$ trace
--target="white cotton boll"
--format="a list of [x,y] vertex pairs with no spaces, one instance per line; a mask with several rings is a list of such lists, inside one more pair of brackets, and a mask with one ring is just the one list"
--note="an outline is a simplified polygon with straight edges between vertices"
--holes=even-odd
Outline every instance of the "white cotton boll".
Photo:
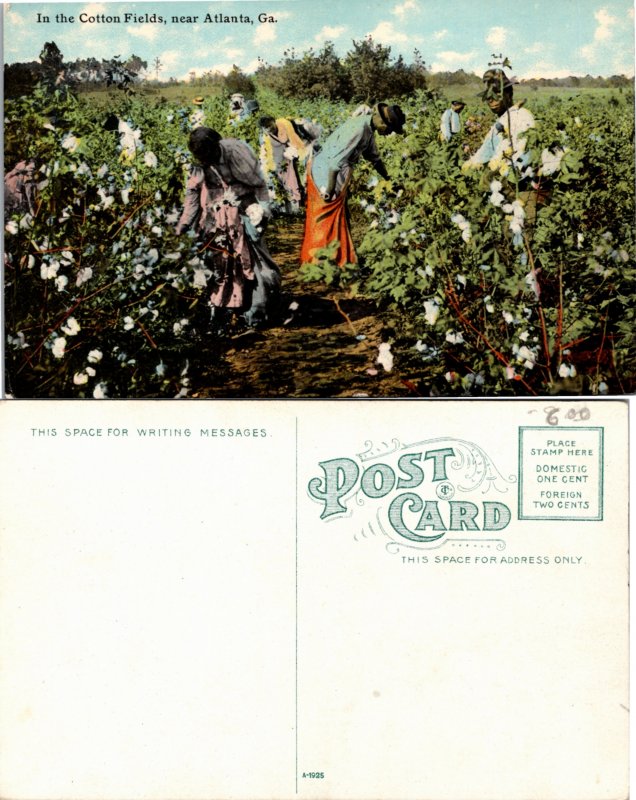
[[461,332],[457,332],[450,330],[446,332],[446,341],[452,344],[460,344],[464,342],[463,336]]
[[7,233],[14,235],[18,233],[19,229],[18,223],[14,220],[11,220],[5,225],[5,229]]
[[264,210],[262,206],[258,203],[253,203],[248,206],[246,210],[246,214],[252,224],[256,227],[262,222],[264,214]]
[[98,399],[107,399],[107,386],[103,383],[99,383],[94,389],[93,394],[93,398]]
[[207,285],[207,279],[205,270],[198,268],[194,270],[193,279],[193,286],[197,288],[205,288]]
[[87,383],[89,379],[88,373],[84,372],[75,373],[73,377],[73,383],[76,385],[83,385]]
[[503,317],[506,322],[506,323],[511,324],[514,322],[514,317],[511,313],[507,311],[503,311],[502,314]]
[[79,324],[75,318],[71,316],[67,319],[66,324],[61,327],[61,329],[66,335],[71,336],[77,335],[81,329]]
[[129,197],[131,189],[127,188],[128,189],[122,189],[120,193],[123,204],[126,205],[129,203]]
[[559,368],[559,373],[560,377],[565,378],[571,378],[575,377],[577,373],[574,365],[570,365],[562,363]]
[[461,233],[461,237],[465,243],[469,242],[471,238],[471,232],[469,228],[464,228]]
[[66,344],[66,339],[63,337],[57,337],[54,342],[52,349],[52,352],[55,357],[59,359],[63,357],[64,355]]
[[517,355],[519,361],[523,360],[526,367],[530,369],[534,367],[536,359],[536,354],[526,346],[522,346],[518,351]]
[[62,147],[71,153],[75,152],[79,145],[79,141],[77,137],[70,133],[64,135],[61,143]]
[[98,191],[103,209],[108,209],[115,202],[115,198],[112,196],[107,194],[103,188],[98,188],[97,192]]
[[546,148],[541,152],[541,173],[544,175],[552,175],[560,169],[561,161],[567,150],[559,148],[554,152],[553,152]]
[[379,346],[379,352],[375,363],[376,363],[382,366],[386,372],[390,372],[393,368],[394,358],[391,352],[391,347],[390,343],[381,343]]
[[76,282],[76,286],[78,287],[87,282],[92,278],[93,274],[93,270],[90,266],[79,270],[77,275]]
[[58,291],[63,291],[68,283],[68,277],[64,275],[60,275],[55,280],[55,284]]
[[92,367],[91,366],[87,366],[85,370],[86,374],[90,376],[90,377],[94,377],[96,374],[96,370]]
[[426,321],[429,325],[434,326],[438,318],[440,309],[440,305],[438,301],[434,298],[424,302],[425,317]]
[[134,321],[130,316],[126,316],[123,321],[124,325],[123,323],[124,330],[130,330],[135,327],[134,326]]
[[148,167],[152,168],[156,168],[158,164],[158,160],[156,154],[151,151],[146,151],[144,155],[144,162]]
[[47,265],[46,263],[42,263],[41,268],[41,276],[43,280],[48,280],[56,278],[61,265],[57,260],[53,260]]

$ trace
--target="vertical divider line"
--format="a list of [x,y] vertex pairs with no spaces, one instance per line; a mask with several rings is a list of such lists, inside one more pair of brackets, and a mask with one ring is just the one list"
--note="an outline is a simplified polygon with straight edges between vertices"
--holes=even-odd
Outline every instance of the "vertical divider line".
[[295,422],[295,791],[298,795],[298,745],[299,741],[298,726],[298,683],[299,679],[298,668],[298,418],[296,415]]

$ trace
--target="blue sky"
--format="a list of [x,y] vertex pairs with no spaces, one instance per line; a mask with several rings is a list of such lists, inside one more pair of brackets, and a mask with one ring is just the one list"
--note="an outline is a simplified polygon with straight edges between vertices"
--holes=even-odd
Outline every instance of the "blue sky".
[[[482,74],[492,53],[504,53],[511,61],[517,78],[586,75],[634,74],[634,4],[625,0],[434,0],[237,0],[233,2],[179,2],[116,3],[12,3],[4,5],[4,63],[36,60],[44,42],[54,40],[68,61],[81,57],[109,58],[118,53],[124,59],[134,53],[151,63],[158,56],[164,65],[160,77],[185,79],[192,70],[199,74],[210,69],[226,73],[234,63],[249,73],[256,68],[258,56],[275,65],[290,45],[301,52],[331,39],[341,55],[351,48],[351,41],[370,35],[410,61],[416,47],[432,71],[462,69]],[[254,24],[203,24],[205,14],[250,15]],[[124,13],[162,15],[167,24],[123,21]],[[101,15],[120,16],[121,23],[79,22],[81,12],[97,19]],[[173,14],[200,18],[193,24],[172,24]],[[56,13],[77,18],[74,24],[55,23]],[[278,22],[257,22],[259,12],[275,18]],[[49,18],[51,23],[36,23],[38,13]]]

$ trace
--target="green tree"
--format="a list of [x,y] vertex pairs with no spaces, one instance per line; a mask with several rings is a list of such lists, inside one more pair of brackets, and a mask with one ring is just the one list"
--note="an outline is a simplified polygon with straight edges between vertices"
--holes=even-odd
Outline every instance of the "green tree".
[[361,101],[369,104],[387,94],[387,88],[392,82],[390,59],[391,47],[374,42],[370,35],[359,41],[353,41],[353,50],[348,53],[345,60],[345,64],[348,71],[353,89],[353,100]]
[[255,85],[252,79],[241,70],[237,65],[233,65],[232,69],[224,79],[224,88],[228,95],[239,93],[247,97],[252,96],[255,92]]

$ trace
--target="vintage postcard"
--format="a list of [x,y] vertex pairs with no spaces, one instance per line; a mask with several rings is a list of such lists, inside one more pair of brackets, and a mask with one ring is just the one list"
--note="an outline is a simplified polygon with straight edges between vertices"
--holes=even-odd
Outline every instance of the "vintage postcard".
[[396,0],[389,2],[282,0],[236,2],[8,3],[3,5],[5,206],[4,217],[5,394],[14,398],[279,398],[618,395],[634,393],[634,10],[632,0],[564,0],[502,5],[495,0]]
[[174,404],[141,401],[134,403],[4,402],[1,409],[0,548],[0,794],[22,800],[229,800],[314,798],[318,800],[620,800],[628,796],[628,492],[627,401],[480,401],[230,402],[204,403],[188,400]]

